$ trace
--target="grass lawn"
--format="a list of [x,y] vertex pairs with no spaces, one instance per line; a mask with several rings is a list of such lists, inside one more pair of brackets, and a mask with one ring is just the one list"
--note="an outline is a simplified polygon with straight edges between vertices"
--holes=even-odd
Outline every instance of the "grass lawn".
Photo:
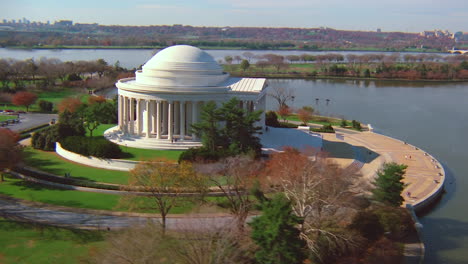
[[40,264],[59,263],[68,264],[81,263],[81,259],[86,259],[90,250],[100,247],[104,245],[102,233],[95,231],[72,230],[68,229],[21,223],[17,223],[6,219],[0,218],[0,263],[10,264],[23,263],[35,263]]
[[[314,116],[313,119],[308,123],[324,125],[329,124],[330,124],[333,126],[340,126],[341,122],[341,119],[340,119],[329,117]],[[297,117],[298,116],[294,114],[289,116],[286,119],[290,121],[296,121],[301,122],[301,120]],[[278,120],[282,121],[282,118],[278,116]],[[346,121],[349,123],[351,123],[351,121]]]
[[0,115],[0,122],[6,121],[8,120],[15,119],[18,117],[14,115]]
[[70,173],[73,178],[81,179],[99,182],[122,184],[128,184],[128,172],[122,171],[117,171],[95,168],[71,162],[61,158],[53,152],[48,152],[34,149],[31,147],[24,148],[25,160],[28,165],[53,174],[61,176],[65,175],[65,173]]
[[[96,193],[59,189],[29,182],[9,177],[5,177],[6,181],[0,183],[0,194],[2,194],[16,198],[32,201],[62,206],[100,210],[129,211],[128,207],[124,205],[119,205],[119,200],[123,196],[111,194]],[[190,213],[197,204],[190,202],[183,202],[178,206],[173,208],[170,212],[172,214]],[[153,209],[146,209],[139,212],[157,213],[157,211]],[[143,200],[151,202],[148,198],[139,197],[136,202],[143,201]]]
[[[37,94],[38,98],[34,104],[29,107],[29,111],[32,112],[39,111],[39,104],[38,106],[40,100],[50,101],[55,105],[63,99],[67,97],[78,96],[83,102],[87,102],[88,94],[83,93],[81,89],[73,88],[56,88],[56,90],[50,91],[31,91]],[[15,111],[26,110],[26,107],[22,106],[16,106],[12,104],[1,104],[0,109],[7,110],[5,109],[10,109]]]
[[[173,161],[177,161],[182,153],[184,151],[174,150],[156,150],[135,148],[123,146],[120,145],[120,147],[123,152],[123,159],[134,160],[138,161],[139,160],[162,159]],[[93,137],[97,137],[102,136],[105,131],[110,128],[116,126],[116,124],[102,124],[96,128],[93,132]],[[87,137],[91,134],[87,131]]]

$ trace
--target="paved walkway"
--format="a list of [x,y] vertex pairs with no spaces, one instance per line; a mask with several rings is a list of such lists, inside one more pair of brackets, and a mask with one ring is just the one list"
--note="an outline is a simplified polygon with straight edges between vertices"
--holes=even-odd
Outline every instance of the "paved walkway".
[[366,155],[366,151],[369,151],[363,161],[365,161],[361,171],[365,178],[371,179],[384,162],[394,162],[408,165],[405,176],[404,181],[407,186],[403,192],[403,196],[405,200],[404,206],[409,203],[414,205],[420,203],[430,196],[435,191],[439,189],[443,183],[444,171],[440,163],[428,154],[416,147],[395,139],[375,133],[367,132],[356,133],[345,129],[337,129],[337,133],[344,135],[344,142],[348,143],[356,147],[360,147],[361,155]]
[[[152,222],[160,222],[160,215],[156,214],[145,214],[118,212],[114,212],[99,210],[94,210],[75,208],[70,208],[40,203],[21,200],[2,196],[0,199],[0,216],[20,221],[28,222],[32,222],[84,229],[117,229]],[[228,214],[217,213],[217,214],[170,215],[166,219],[166,224],[168,229],[183,229],[194,228],[198,230],[217,228],[221,228],[230,224],[233,222],[233,217]]]

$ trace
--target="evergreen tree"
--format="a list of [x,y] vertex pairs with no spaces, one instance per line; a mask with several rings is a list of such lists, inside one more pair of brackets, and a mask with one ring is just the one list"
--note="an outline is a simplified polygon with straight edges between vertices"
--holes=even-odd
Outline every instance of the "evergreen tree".
[[377,178],[372,184],[376,187],[372,191],[374,200],[388,204],[392,206],[399,206],[403,203],[404,199],[401,194],[406,185],[402,181],[404,176],[407,165],[394,163],[385,163],[382,168],[377,174]]
[[256,252],[255,257],[258,263],[273,264],[290,264],[303,263],[306,257],[304,253],[305,243],[299,236],[300,232],[297,227],[301,223],[301,219],[292,213],[291,205],[289,201],[285,198],[283,194],[277,194],[271,199],[262,199],[261,204],[262,215],[255,218],[249,224],[252,228],[252,238],[259,247],[258,251]]
[[206,104],[202,107],[200,122],[192,125],[192,129],[197,135],[201,137],[203,146],[205,148],[211,152],[215,152],[218,145],[221,140],[220,133],[219,123],[220,119],[220,114],[215,102],[211,101]]
[[232,155],[236,155],[242,153],[246,153],[250,151],[254,151],[256,155],[260,155],[261,147],[260,141],[256,134],[260,133],[261,127],[255,126],[255,122],[260,120],[261,111],[248,112],[239,106],[240,102],[237,98],[233,98],[224,104],[220,110],[221,119],[225,124],[221,131],[223,140],[224,147],[228,147]]

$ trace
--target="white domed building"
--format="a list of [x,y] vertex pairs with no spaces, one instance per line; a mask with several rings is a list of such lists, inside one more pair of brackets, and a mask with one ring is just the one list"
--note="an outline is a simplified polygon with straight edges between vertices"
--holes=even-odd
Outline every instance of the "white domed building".
[[[238,98],[241,102],[240,106],[248,111],[265,110],[266,90],[266,78],[234,78],[225,73],[212,56],[198,48],[185,45],[178,45],[169,47],[160,51],[154,56],[137,72],[135,78],[120,79],[116,84],[118,91],[118,126],[105,131],[105,136],[110,140],[118,144],[132,147],[152,149],[185,149],[201,145],[200,140],[191,131],[191,125],[200,121],[200,115],[203,105],[212,100],[219,105],[234,97]],[[264,115],[263,114],[259,125],[265,128]]]

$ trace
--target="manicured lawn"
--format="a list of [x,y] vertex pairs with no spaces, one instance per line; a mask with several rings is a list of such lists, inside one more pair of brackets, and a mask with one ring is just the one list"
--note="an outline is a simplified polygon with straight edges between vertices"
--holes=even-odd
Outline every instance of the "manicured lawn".
[[[81,92],[75,88],[58,88],[53,91],[31,91],[38,95],[38,100],[37,98],[36,103],[30,106],[29,109],[30,112],[39,111],[39,107],[38,104],[40,100],[50,101],[54,103],[54,106],[63,99],[67,97],[71,97],[76,96],[80,98],[83,102],[87,102],[89,95]],[[16,106],[12,104],[1,104],[0,109],[7,110],[5,109],[10,109],[15,111],[26,110],[25,106]]]
[[174,150],[158,150],[142,149],[122,146],[120,147],[124,153],[124,159],[133,160],[142,160],[161,159],[171,161],[177,161],[179,157],[182,153],[184,151]]
[[[94,130],[93,131],[93,137],[96,137],[103,136],[104,132],[108,129],[112,127],[116,126],[116,124],[101,124]],[[86,129],[86,136],[90,136],[90,133],[88,129]]]
[[25,150],[25,160],[28,165],[53,174],[61,176],[65,175],[65,173],[70,173],[73,178],[89,180],[99,182],[122,184],[128,184],[128,172],[108,170],[90,167],[88,166],[82,165],[65,160],[56,155],[55,152],[48,152],[34,149],[28,146]]
[[7,121],[7,120],[16,119],[17,117],[18,116],[8,115],[4,115],[0,114],[0,122]]
[[59,263],[68,264],[81,263],[80,259],[87,257],[90,249],[102,247],[104,243],[102,233],[95,231],[72,230],[45,226],[40,226],[29,224],[17,223],[6,219],[0,218],[0,263],[10,264],[23,263],[35,263],[40,264]]
[[0,193],[6,195],[17,198],[32,201],[64,206],[93,209],[102,210],[112,210],[117,207],[120,196],[119,195],[96,193],[67,190],[57,189],[45,186],[27,182],[18,179],[6,178],[5,182],[0,183]]
[[[119,203],[119,201],[122,196],[118,195],[110,194],[86,192],[58,189],[13,178],[6,177],[6,181],[0,183],[0,194],[2,194],[16,198],[55,205],[80,208],[101,210],[124,211],[129,211],[129,207],[124,204]],[[170,212],[172,214],[176,214],[189,213],[196,205],[195,203],[184,201],[178,206],[173,208]],[[151,213],[157,213],[157,211],[149,208],[153,206],[152,201],[147,198],[140,197],[134,202],[143,202],[146,206],[144,207],[148,209],[141,210],[140,212]]]
[[[329,124],[330,124],[333,126],[339,126],[341,123],[341,119],[334,118],[330,117],[322,117],[314,116],[313,119],[308,123],[324,125]],[[296,121],[301,122],[301,120],[297,117],[298,116],[294,114],[289,116],[285,119],[292,121]],[[280,117],[277,119],[282,121],[282,118]],[[352,122],[350,121],[346,121],[350,124]],[[327,121],[323,120],[325,119],[329,120]]]

